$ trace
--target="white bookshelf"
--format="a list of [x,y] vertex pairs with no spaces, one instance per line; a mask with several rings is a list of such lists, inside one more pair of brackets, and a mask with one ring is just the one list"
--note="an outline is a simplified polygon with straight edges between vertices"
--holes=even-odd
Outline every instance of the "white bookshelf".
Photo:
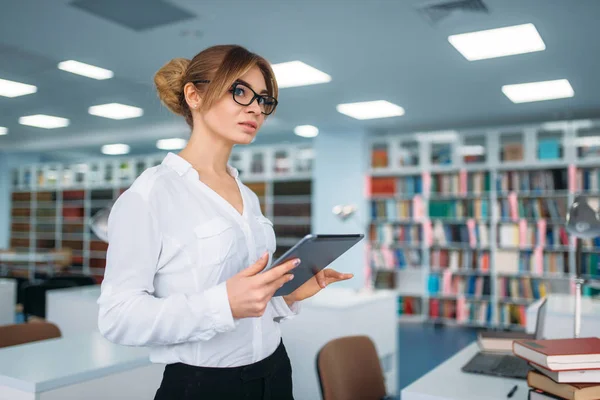
[[[89,218],[125,191],[143,171],[161,163],[167,153],[162,152],[150,155],[135,157],[104,157],[71,164],[43,163],[22,166],[12,171],[11,195],[10,248],[22,253],[38,253],[67,246],[73,250],[74,270],[100,278],[103,274],[107,246],[90,231],[88,224]],[[233,150],[229,163],[240,171],[240,179],[257,193],[265,216],[273,221],[278,239],[278,253],[282,252],[311,230],[311,193],[314,153],[310,145],[296,145],[279,146],[250,146]]]
[[[379,208],[375,214],[370,210],[372,231],[379,229],[376,239],[371,241],[371,249],[380,249],[382,231],[385,238],[384,249],[400,247],[399,238],[389,233],[401,225],[423,228],[440,220],[444,227],[454,224],[464,226],[472,219],[489,227],[485,245],[462,240],[457,243],[435,244],[435,239],[408,246],[420,250],[421,262],[418,266],[399,266],[402,256],[383,256],[387,249],[371,255],[372,276],[395,273],[395,288],[400,297],[414,298],[420,305],[418,315],[400,315],[400,321],[422,319],[440,323],[515,329],[525,329],[524,308],[544,293],[540,283],[544,283],[546,293],[570,293],[575,254],[572,237],[568,236],[565,244],[561,231],[564,226],[567,208],[579,192],[600,197],[600,166],[600,121],[589,120],[462,130],[381,135],[371,139],[371,157],[370,182],[371,203],[378,201],[410,202],[415,207],[414,193],[402,193],[400,188],[405,182],[420,178],[422,188],[430,179],[433,185],[437,178],[445,185],[464,187],[464,180],[483,174],[489,175],[489,186],[480,192],[446,190],[437,194],[425,188],[419,195],[424,213],[417,219],[412,208],[410,216],[405,215],[389,217],[398,207]],[[481,258],[477,261],[478,270],[451,270],[433,265],[432,248],[444,250],[483,250],[489,253],[488,268],[483,272]],[[487,217],[470,213],[441,217],[429,214],[438,202],[472,204],[487,199]],[[463,280],[468,283],[469,276],[489,277],[489,291],[484,283],[476,283],[476,296],[442,290],[444,273],[450,276],[451,282]],[[526,191],[521,187],[504,190],[507,183],[525,184],[527,180],[548,179],[549,174],[554,174],[553,185],[563,184],[548,191]],[[490,304],[489,318],[472,318],[455,312],[457,307],[465,311],[463,304],[477,309],[477,304]],[[520,239],[522,233],[535,236],[541,230],[559,242],[552,247],[541,242]],[[589,263],[593,264],[592,275],[600,277],[600,269],[596,270],[600,243],[588,243]],[[504,303],[521,313],[518,318],[505,318]],[[508,252],[515,252],[529,263],[517,261],[518,265],[506,265],[508,260],[516,260]],[[512,282],[517,282],[519,296],[507,294]],[[439,276],[439,291],[431,290],[432,276]],[[588,183],[589,190],[579,190],[575,181]],[[448,304],[449,316],[442,311],[442,304]],[[435,311],[429,307],[438,300],[439,309]],[[517,243],[506,243],[516,233]],[[529,216],[528,212],[552,214]],[[528,279],[534,279],[534,284],[527,288]],[[397,188],[386,193],[386,185]],[[518,210],[519,216],[510,215],[511,210]],[[544,220],[547,226],[538,225],[538,220]],[[529,250],[534,260],[526,258]],[[580,172],[587,168],[592,170],[588,173]],[[509,283],[501,286],[506,278]],[[509,209],[509,215],[501,213]]]

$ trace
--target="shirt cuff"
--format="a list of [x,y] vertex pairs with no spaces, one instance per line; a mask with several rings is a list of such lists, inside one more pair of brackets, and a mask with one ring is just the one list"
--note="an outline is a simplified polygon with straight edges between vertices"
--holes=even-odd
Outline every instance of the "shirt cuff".
[[298,314],[300,310],[300,302],[294,302],[291,307],[289,307],[282,296],[272,297],[272,304],[275,311],[275,320],[278,321],[286,319],[291,318]]
[[209,318],[212,322],[213,328],[216,332],[226,332],[235,328],[239,324],[233,319],[231,308],[229,303],[226,285],[226,281],[205,291],[205,295],[208,305]]

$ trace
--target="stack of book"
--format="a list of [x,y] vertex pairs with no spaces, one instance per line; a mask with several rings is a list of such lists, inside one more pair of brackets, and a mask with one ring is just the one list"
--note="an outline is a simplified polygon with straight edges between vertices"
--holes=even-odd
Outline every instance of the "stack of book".
[[528,361],[533,368],[528,374],[527,381],[530,388],[529,400],[563,399],[574,400],[595,400],[600,399],[600,338],[577,338],[575,339],[532,340],[516,340],[513,344],[513,351],[515,355]]

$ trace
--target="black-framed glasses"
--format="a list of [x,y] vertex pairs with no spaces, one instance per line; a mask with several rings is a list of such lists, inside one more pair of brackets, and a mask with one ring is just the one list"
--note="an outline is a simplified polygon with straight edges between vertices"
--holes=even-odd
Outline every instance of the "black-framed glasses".
[[[241,82],[235,82],[229,90],[235,102],[243,106],[249,106],[256,99],[258,99],[258,103],[262,114],[269,115],[274,111],[278,103],[277,99],[271,96],[267,95],[258,94],[246,84]],[[200,80],[199,81],[195,81],[192,83],[209,83],[209,80]]]

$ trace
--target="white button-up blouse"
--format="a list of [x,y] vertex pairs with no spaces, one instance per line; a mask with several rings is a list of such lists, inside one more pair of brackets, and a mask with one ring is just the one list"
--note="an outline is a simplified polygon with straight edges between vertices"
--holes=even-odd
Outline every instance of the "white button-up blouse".
[[276,241],[272,223],[262,215],[257,196],[238,179],[237,171],[228,165],[228,171],[237,181],[243,200],[243,214],[239,213],[234,207],[200,180],[198,174],[186,160],[173,153],[168,153],[162,163],[143,172],[117,200],[110,213],[108,224],[109,243],[105,273],[98,302],[100,310],[98,323],[100,331],[108,340],[123,345],[151,347],[151,361],[158,363],[183,363],[196,366],[217,367],[231,367],[250,364],[262,360],[275,351],[281,340],[280,321],[298,313],[297,304],[289,308],[282,297],[272,297],[262,317],[234,319],[229,305],[225,281],[252,264],[268,250],[271,263]]

